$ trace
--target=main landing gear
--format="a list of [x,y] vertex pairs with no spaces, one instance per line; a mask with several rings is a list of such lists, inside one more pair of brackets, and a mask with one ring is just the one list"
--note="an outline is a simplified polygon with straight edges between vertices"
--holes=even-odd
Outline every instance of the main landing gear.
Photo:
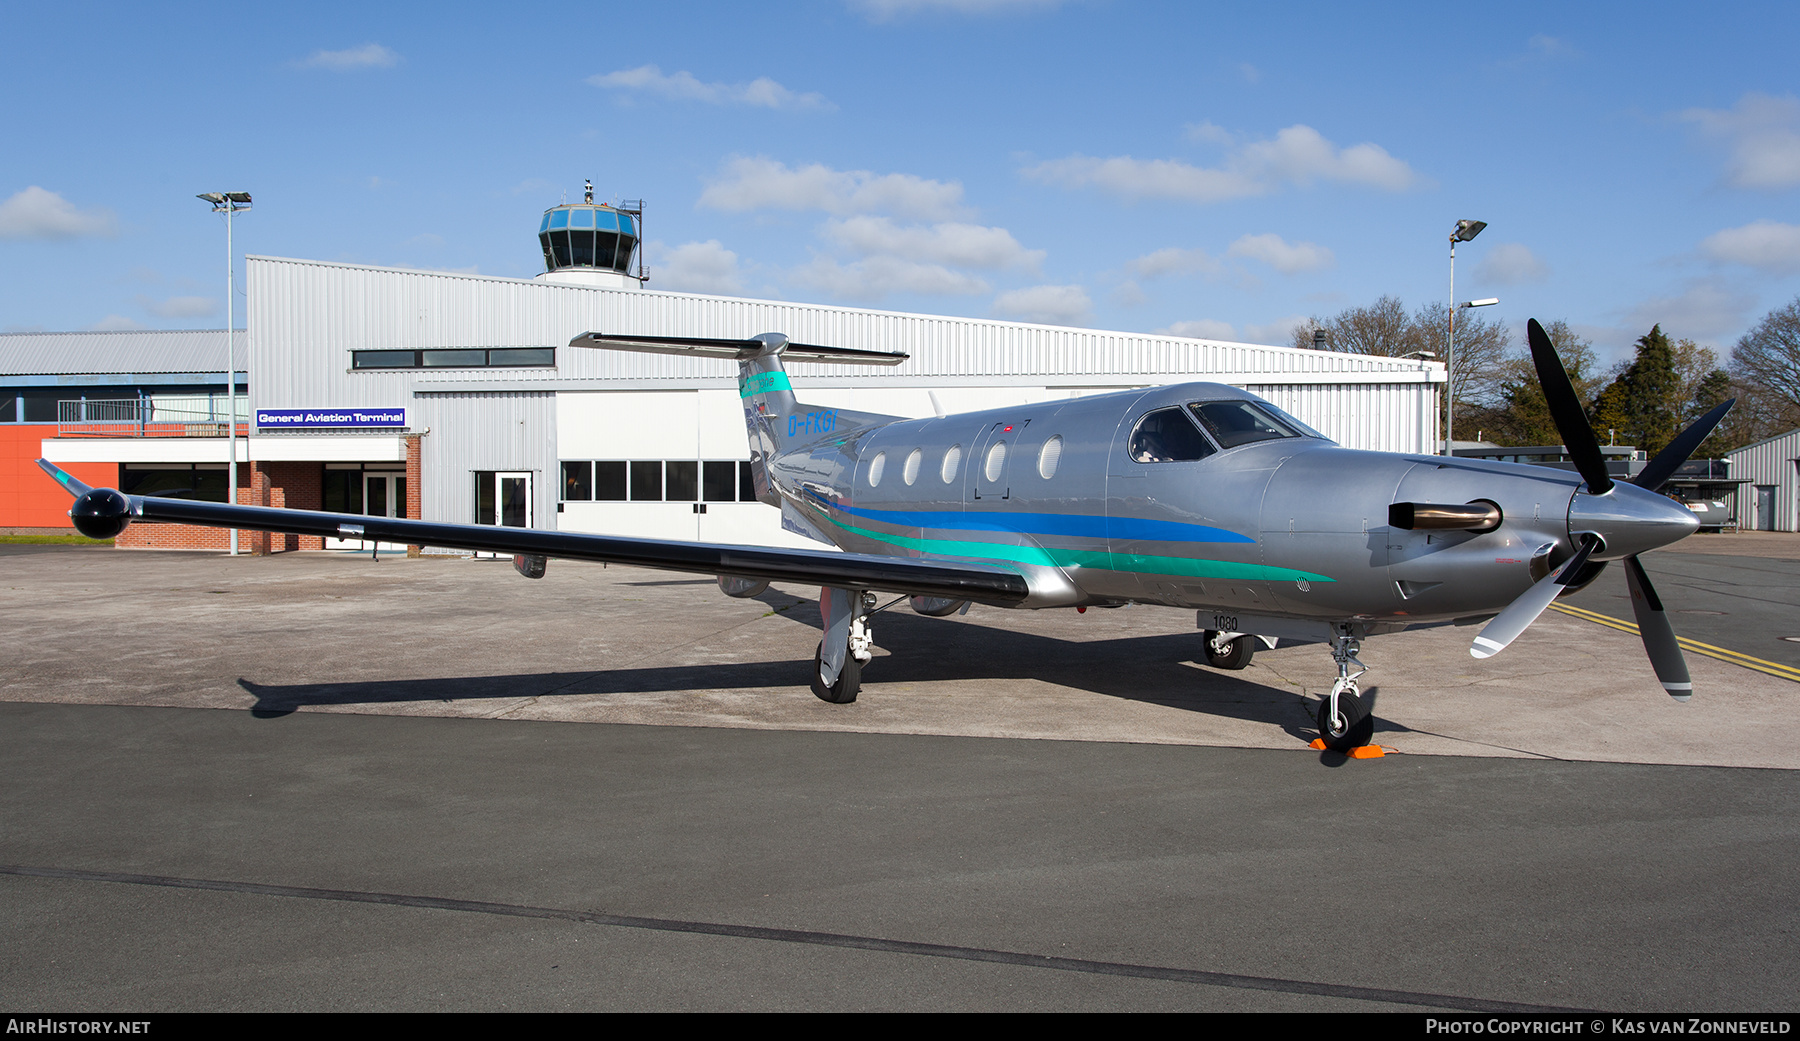
[[1204,658],[1209,666],[1226,670],[1242,670],[1251,663],[1257,637],[1250,635],[1240,635],[1205,629],[1202,633]]
[[[1369,744],[1373,734],[1374,719],[1369,713],[1369,705],[1361,695],[1357,680],[1368,668],[1356,658],[1360,645],[1352,626],[1340,623],[1334,626],[1332,652],[1339,674],[1328,697],[1322,699],[1317,715],[1320,737],[1328,750],[1344,752]],[[1357,668],[1354,674],[1350,671],[1352,664]]]
[[876,596],[870,592],[827,587],[821,590],[820,601],[824,634],[815,655],[811,688],[816,696],[829,703],[844,704],[854,702],[859,692],[861,668],[873,658],[873,633],[866,621],[876,609]]

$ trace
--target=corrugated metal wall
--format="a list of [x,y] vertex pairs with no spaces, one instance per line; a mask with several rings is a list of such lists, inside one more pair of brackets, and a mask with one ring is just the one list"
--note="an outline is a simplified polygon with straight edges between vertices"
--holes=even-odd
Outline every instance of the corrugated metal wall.
[[[464,346],[561,346],[585,330],[655,335],[745,336],[780,330],[796,341],[909,352],[912,359],[897,367],[809,366],[807,375],[842,381],[1040,376],[1051,379],[1090,377],[1103,382],[1204,378],[1233,383],[1385,384],[1375,400],[1409,398],[1383,405],[1396,424],[1410,423],[1422,395],[1436,395],[1444,369],[1408,360],[1149,335],[700,295],[589,288],[537,282],[254,257],[247,263],[252,360],[258,407],[393,406],[422,375],[418,373],[363,373],[345,381],[351,350]],[[512,371],[500,375],[509,382],[597,380],[717,379],[723,371],[717,362],[643,354],[576,350],[562,352],[555,372]],[[429,373],[433,383],[457,378],[491,384],[498,376],[490,370]]]
[[[585,331],[742,337],[777,330],[798,341],[910,353],[911,359],[897,367],[807,366],[803,377],[824,386],[1037,386],[1106,388],[1207,380],[1247,387],[1350,447],[1403,452],[1432,451],[1444,367],[1417,361],[1150,335],[702,295],[590,288],[532,281],[257,257],[246,263],[251,395],[256,408],[407,407],[410,428],[432,430],[422,443],[423,514],[429,519],[468,521],[473,515],[473,470],[533,470],[534,521],[553,528],[557,478],[555,390],[732,387],[733,367],[713,360],[566,348],[569,339]],[[545,346],[559,347],[555,369],[350,371],[352,350]]]
[[421,441],[422,514],[428,519],[467,523],[474,519],[473,474],[477,471],[532,471],[533,527],[554,528],[559,477],[556,443],[555,394],[547,392],[476,392],[446,394],[426,394],[414,399],[416,418],[408,417],[415,430],[431,430]]
[[1774,531],[1800,531],[1800,462],[1800,429],[1728,454],[1730,477],[1750,480],[1751,484],[1738,486],[1736,514],[1741,527],[1750,529],[1762,526],[1756,516],[1756,485],[1775,486],[1775,512]]

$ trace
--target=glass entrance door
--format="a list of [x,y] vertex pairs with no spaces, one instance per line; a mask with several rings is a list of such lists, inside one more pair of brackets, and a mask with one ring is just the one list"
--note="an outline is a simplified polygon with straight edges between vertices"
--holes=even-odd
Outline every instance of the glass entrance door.
[[[528,528],[533,527],[532,492],[532,472],[478,471],[475,475],[475,523],[509,527]],[[482,553],[481,557],[496,557],[501,555]]]
[[[406,516],[407,480],[404,471],[328,471],[326,475],[326,509],[336,512],[360,513],[378,517],[402,518]],[[324,549],[368,550],[374,548],[404,552],[405,545],[381,542],[377,548],[370,540],[325,538]]]
[[475,523],[502,526],[528,528],[533,526],[531,484],[533,475],[529,472],[509,472],[481,471],[475,473]]

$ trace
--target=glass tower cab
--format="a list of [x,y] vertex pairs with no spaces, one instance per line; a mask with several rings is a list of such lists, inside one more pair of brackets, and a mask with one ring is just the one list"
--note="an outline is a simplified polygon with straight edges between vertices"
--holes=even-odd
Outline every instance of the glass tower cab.
[[[546,211],[540,223],[539,238],[547,271],[536,277],[551,282],[609,288],[637,288],[646,280],[637,246],[641,240],[642,201],[626,201],[614,206],[594,203],[592,184],[586,183],[583,203],[559,205]],[[632,270],[634,257],[638,258],[637,271]]]

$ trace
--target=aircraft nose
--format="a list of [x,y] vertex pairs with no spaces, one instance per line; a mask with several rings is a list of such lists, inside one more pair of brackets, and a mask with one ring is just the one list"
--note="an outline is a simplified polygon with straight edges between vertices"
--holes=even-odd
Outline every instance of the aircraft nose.
[[1605,545],[1593,555],[1597,559],[1616,559],[1674,543],[1698,530],[1699,520],[1687,507],[1665,496],[1625,483],[1617,483],[1604,496],[1578,492],[1572,497],[1568,517],[1568,529],[1573,539],[1586,531],[1599,536]]

